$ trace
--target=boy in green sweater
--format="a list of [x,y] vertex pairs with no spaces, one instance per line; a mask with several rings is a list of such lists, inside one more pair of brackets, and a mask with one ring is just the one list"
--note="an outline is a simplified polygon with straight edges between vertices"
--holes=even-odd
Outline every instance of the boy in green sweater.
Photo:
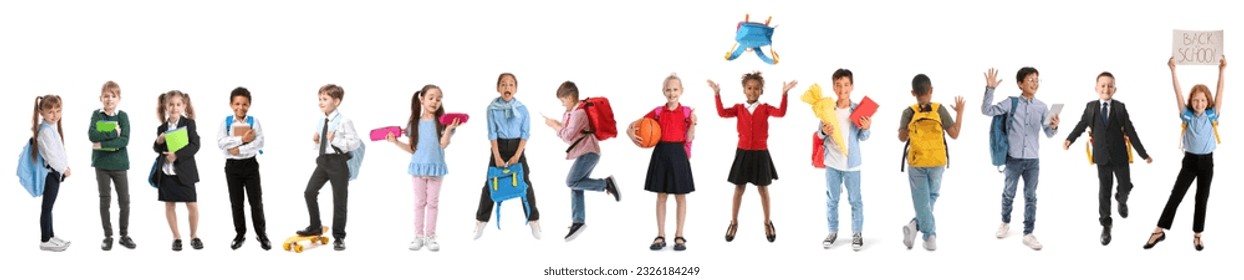
[[92,112],[88,136],[93,145],[92,162],[95,171],[100,197],[100,214],[105,237],[100,248],[105,251],[111,250],[114,241],[110,217],[111,187],[115,183],[120,213],[119,222],[120,244],[129,249],[133,249],[137,246],[128,235],[129,207],[130,199],[128,189],[127,171],[129,167],[128,153],[126,147],[129,141],[130,129],[129,119],[126,113],[117,109],[120,98],[120,89],[118,84],[112,81],[107,81],[103,86],[100,97],[100,101],[103,108]]

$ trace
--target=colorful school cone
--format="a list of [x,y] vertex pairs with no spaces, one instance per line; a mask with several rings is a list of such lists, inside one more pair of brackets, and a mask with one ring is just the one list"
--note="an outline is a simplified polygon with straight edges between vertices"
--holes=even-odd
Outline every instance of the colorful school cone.
[[[818,119],[825,123],[837,126],[839,124],[836,109],[836,102],[833,97],[826,97],[822,95],[822,91],[820,85],[814,83],[801,97],[802,101],[811,105],[813,111]],[[843,129],[835,126],[832,137],[835,143],[844,143]],[[848,155],[848,151],[845,145],[837,145],[843,155]]]

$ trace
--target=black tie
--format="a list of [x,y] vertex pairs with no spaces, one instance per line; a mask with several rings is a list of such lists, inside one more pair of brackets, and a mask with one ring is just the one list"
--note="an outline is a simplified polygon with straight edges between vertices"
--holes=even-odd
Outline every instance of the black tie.
[[1103,102],[1102,111],[1102,119],[1104,124],[1108,124],[1109,103],[1108,102],[1104,103]]
[[320,134],[320,138],[319,155],[325,155],[327,146],[328,145],[327,140],[327,136],[329,124],[330,120],[326,118]]

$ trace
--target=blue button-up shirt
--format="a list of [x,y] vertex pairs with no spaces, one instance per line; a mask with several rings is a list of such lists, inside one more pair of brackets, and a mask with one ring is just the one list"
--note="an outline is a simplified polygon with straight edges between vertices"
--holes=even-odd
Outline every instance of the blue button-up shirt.
[[[502,110],[489,108],[487,111],[488,135],[488,140],[507,139],[516,139],[527,140],[530,135],[530,117],[527,108],[515,98],[508,102],[500,101],[506,103],[513,107],[512,109]],[[507,111],[509,111],[509,115],[507,119]]]
[[1032,98],[1019,97],[1017,108],[1012,108],[1009,98],[993,105],[994,89],[987,88],[982,103],[982,113],[987,116],[994,116],[1007,114],[1015,109],[1014,119],[1008,127],[1009,157],[1020,159],[1035,159],[1039,157],[1039,135],[1043,129],[1047,138],[1052,138],[1058,131],[1043,122],[1050,110],[1042,101]]

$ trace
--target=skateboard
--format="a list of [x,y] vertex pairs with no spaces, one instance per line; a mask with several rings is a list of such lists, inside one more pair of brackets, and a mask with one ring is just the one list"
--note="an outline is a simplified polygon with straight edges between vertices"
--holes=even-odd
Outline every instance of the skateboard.
[[291,251],[298,253],[303,252],[306,247],[298,242],[308,241],[310,242],[309,246],[313,246],[317,243],[324,245],[329,244],[329,238],[325,235],[329,233],[329,227],[324,226],[320,235],[310,236],[295,235],[285,240],[283,244],[283,249],[286,251]]

